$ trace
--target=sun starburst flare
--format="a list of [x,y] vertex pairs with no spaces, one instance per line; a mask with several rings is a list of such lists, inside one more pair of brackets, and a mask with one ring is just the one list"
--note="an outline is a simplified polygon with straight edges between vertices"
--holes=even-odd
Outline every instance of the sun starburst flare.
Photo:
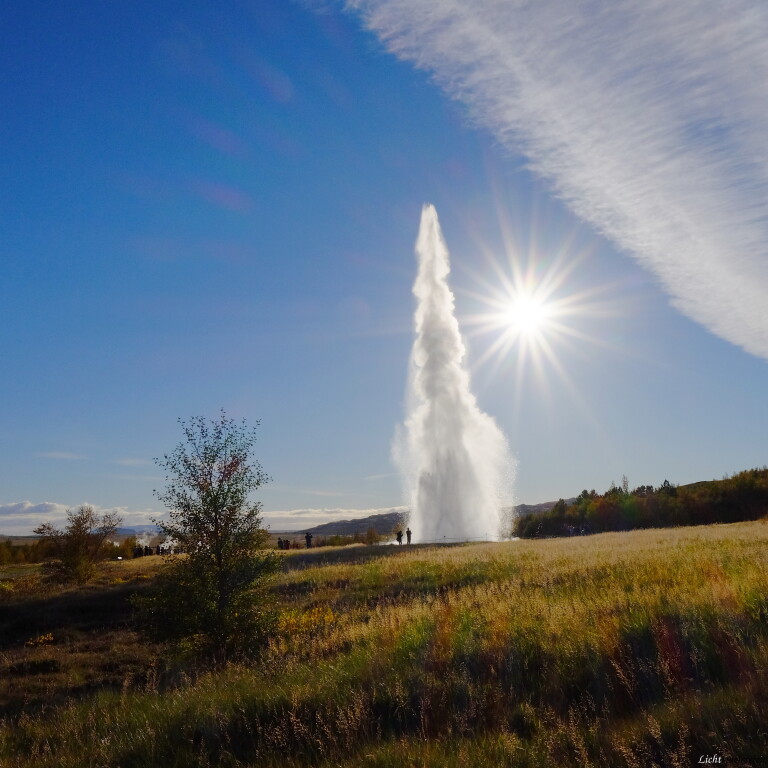
[[598,294],[606,289],[600,288],[563,295],[566,268],[559,274],[549,274],[539,280],[528,276],[518,275],[511,279],[506,276],[496,288],[489,288],[487,293],[466,292],[488,309],[462,318],[462,324],[469,329],[470,338],[493,333],[496,337],[476,361],[474,367],[480,367],[489,360],[504,358],[516,347],[521,356],[543,357],[556,366],[555,347],[568,339],[578,339],[600,345],[601,340],[586,333],[580,327],[579,319],[615,313],[606,302],[598,300]]
[[602,347],[620,355],[628,353],[612,337],[609,326],[605,322],[627,314],[630,309],[625,287],[610,281],[594,284],[594,269],[589,263],[593,257],[593,246],[579,247],[577,232],[564,233],[547,247],[535,221],[530,226],[530,244],[526,247],[518,242],[504,216],[499,216],[504,234],[504,255],[482,243],[478,243],[483,260],[463,264],[462,269],[468,274],[472,288],[456,291],[469,299],[474,311],[459,318],[464,333],[474,348],[472,372],[488,366],[487,377],[513,376],[514,410],[519,413],[526,380],[532,378],[535,391],[547,399],[556,380],[569,394],[573,405],[591,421],[595,418],[569,372],[569,359],[584,354],[589,348]]

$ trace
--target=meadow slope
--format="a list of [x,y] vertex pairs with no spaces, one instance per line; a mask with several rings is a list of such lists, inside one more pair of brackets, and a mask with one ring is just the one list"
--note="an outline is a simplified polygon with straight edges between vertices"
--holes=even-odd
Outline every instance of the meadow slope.
[[[109,607],[151,577],[151,564],[111,563],[86,595],[66,590],[47,596],[44,614],[34,605],[41,600],[33,571],[4,572],[0,618],[11,630],[0,644],[1,689],[0,765],[7,766],[412,766],[688,766],[704,755],[720,755],[724,765],[761,766],[768,758],[768,522],[758,522],[447,547],[363,546],[284,554],[284,570],[272,588],[280,610],[279,631],[260,663],[195,673],[140,640],[124,607],[110,615]],[[94,620],[68,629],[55,601],[102,605]],[[58,616],[56,626],[46,627],[45,615]]]

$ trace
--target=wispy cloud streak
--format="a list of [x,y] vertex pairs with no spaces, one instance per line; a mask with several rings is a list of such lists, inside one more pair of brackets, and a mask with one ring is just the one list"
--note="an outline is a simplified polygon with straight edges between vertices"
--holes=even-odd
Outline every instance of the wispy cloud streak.
[[152,462],[146,459],[142,458],[121,458],[114,460],[114,464],[121,466],[132,467],[136,467],[147,466],[152,464]]
[[48,452],[40,452],[36,454],[37,457],[58,460],[72,460],[74,461],[83,459],[83,456],[71,452],[55,451],[50,451]]
[[432,72],[445,91],[468,105],[473,119],[491,130],[508,149],[526,154],[534,171],[546,179],[574,212],[632,254],[658,278],[679,309],[717,335],[756,355],[768,358],[768,68],[768,5],[744,0],[730,0],[725,5],[684,0],[620,0],[604,4],[589,0],[351,0],[347,3],[396,55]]

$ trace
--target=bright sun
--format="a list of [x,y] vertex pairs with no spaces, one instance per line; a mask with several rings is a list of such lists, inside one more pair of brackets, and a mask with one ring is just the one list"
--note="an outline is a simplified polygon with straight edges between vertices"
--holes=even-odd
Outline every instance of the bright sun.
[[535,335],[544,330],[551,315],[551,310],[546,301],[539,297],[530,294],[520,293],[513,299],[505,313],[510,329],[522,336],[528,336]]
[[[554,239],[552,231],[539,231],[536,217],[532,220],[526,246],[522,247],[513,239],[517,228],[501,214],[500,221],[505,240],[504,255],[479,239],[477,245],[480,258],[465,266],[474,286],[461,291],[469,301],[470,313],[461,315],[460,321],[467,340],[479,339],[480,343],[473,345],[472,370],[477,370],[488,364],[487,381],[499,376],[514,378],[512,393],[515,412],[522,411],[525,378],[532,373],[538,393],[547,396],[551,382],[558,380],[579,408],[585,407],[581,396],[565,367],[577,345],[592,344],[613,348],[601,326],[596,336],[589,332],[596,320],[622,316],[628,310],[622,299],[623,285],[587,282],[592,275],[585,265],[592,257],[592,246],[581,248],[579,231],[563,232],[560,239]],[[546,251],[538,249],[547,242],[551,245]]]

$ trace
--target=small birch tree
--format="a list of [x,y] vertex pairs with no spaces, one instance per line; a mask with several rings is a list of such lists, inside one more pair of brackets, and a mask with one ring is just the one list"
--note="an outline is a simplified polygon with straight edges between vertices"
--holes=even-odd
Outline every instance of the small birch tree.
[[266,638],[272,619],[265,588],[268,580],[277,568],[277,558],[263,550],[269,536],[262,526],[261,504],[250,499],[251,494],[270,480],[252,453],[256,438],[255,429],[230,419],[223,410],[218,419],[210,421],[201,416],[181,423],[184,437],[173,452],[156,461],[166,472],[166,489],[154,492],[169,510],[168,519],[156,521],[163,534],[186,553],[186,557],[174,559],[160,576],[153,592],[137,600],[150,627],[157,636],[181,641],[183,645],[223,663],[235,656],[253,653]]

